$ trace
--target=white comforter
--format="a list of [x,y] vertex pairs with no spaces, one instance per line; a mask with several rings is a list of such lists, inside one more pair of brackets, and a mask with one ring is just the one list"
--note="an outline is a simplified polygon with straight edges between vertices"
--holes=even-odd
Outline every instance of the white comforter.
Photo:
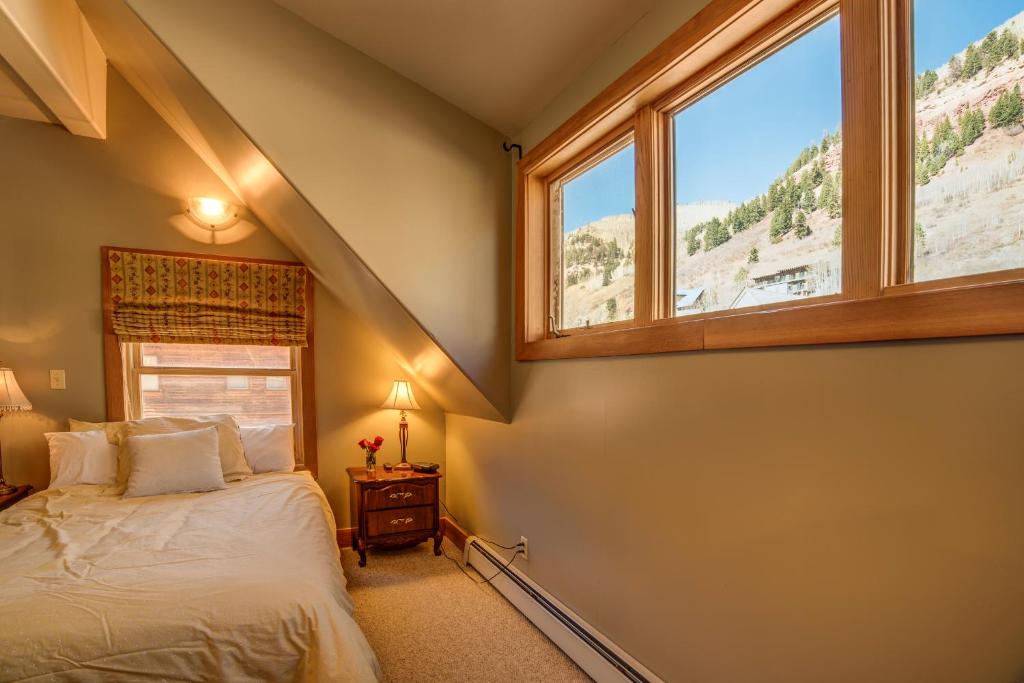
[[338,560],[333,516],[318,485],[306,473],[258,475],[217,492],[122,499],[114,487],[78,486],[42,492],[0,514],[0,680],[79,680],[374,681],[380,673],[376,659],[351,615],[351,602]]

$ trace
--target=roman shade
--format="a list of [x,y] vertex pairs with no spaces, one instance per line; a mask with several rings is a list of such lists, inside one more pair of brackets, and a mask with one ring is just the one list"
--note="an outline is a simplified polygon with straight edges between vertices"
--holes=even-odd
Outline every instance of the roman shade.
[[105,249],[108,279],[106,283],[113,332],[121,343],[142,342],[306,346],[309,304],[306,300],[308,271],[305,266],[295,263],[219,259],[179,254],[155,253],[116,249]]

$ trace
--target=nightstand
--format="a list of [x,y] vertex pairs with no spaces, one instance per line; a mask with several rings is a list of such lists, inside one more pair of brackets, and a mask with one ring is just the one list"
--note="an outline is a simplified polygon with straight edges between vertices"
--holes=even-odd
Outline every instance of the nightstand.
[[32,492],[33,488],[31,485],[23,485],[17,487],[17,490],[13,493],[6,495],[0,497],[0,511],[8,508],[26,497]]
[[346,468],[350,479],[350,493],[352,520],[355,525],[352,536],[352,548],[360,554],[359,566],[366,567],[366,551],[368,547],[403,547],[434,539],[434,555],[440,555],[442,538],[439,511],[439,482],[442,476],[438,473],[421,473],[410,471],[398,471],[386,472],[379,466],[373,476],[369,476],[364,467]]

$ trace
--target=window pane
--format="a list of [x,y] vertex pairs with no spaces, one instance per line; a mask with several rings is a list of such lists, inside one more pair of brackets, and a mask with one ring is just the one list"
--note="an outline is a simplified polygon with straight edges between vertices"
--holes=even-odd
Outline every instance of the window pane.
[[569,329],[633,318],[635,218],[634,145],[630,143],[598,164],[558,186],[553,198],[556,209],[561,211],[561,294],[559,307],[562,328]]
[[921,281],[1024,267],[1024,153],[1022,83],[1024,76],[1021,41],[1024,36],[1024,0],[916,0],[914,4],[915,120],[915,213],[913,229],[913,280]]
[[675,314],[683,315],[768,304],[837,293],[841,290],[841,91],[839,19],[834,17],[674,116],[675,210]]
[[142,363],[144,367],[211,368],[272,369],[290,369],[291,353],[290,347],[224,345],[143,343],[141,347]]
[[[293,423],[289,377],[246,377],[167,375],[161,375],[154,391],[145,382],[146,375],[142,375],[141,399],[142,417],[169,416],[199,416],[215,414],[230,414],[242,425],[289,424]],[[270,384],[283,389],[275,389]]]

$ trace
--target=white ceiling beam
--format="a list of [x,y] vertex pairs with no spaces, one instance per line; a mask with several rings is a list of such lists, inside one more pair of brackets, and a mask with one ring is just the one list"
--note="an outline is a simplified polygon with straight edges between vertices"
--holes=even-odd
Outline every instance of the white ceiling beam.
[[71,133],[101,139],[106,138],[106,57],[100,45],[74,0],[0,0],[0,54],[45,105]]

